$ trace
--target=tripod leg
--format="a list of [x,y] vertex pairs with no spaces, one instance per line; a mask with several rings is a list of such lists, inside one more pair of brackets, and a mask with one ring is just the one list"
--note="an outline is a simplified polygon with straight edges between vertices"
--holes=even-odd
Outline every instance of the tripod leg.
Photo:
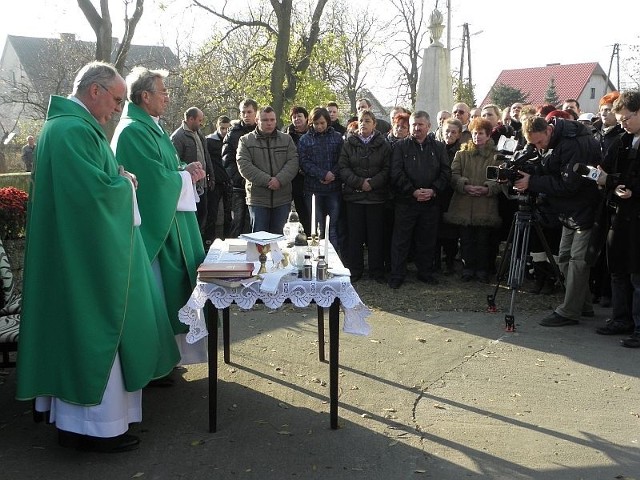
[[511,290],[511,298],[509,311],[505,316],[505,331],[510,332],[515,332],[515,318],[514,313],[516,296],[518,289],[522,286],[526,269],[526,262],[528,254],[529,243],[531,222],[531,212],[519,211],[515,214],[515,222],[514,239],[512,248],[509,275],[507,284]]
[[507,267],[507,259],[511,253],[515,227],[516,223],[516,217],[514,216],[510,227],[503,254],[497,270],[496,279],[496,285],[493,294],[487,295],[487,302],[488,306],[487,311],[494,314],[497,310],[495,301],[500,285],[500,283],[504,278]]

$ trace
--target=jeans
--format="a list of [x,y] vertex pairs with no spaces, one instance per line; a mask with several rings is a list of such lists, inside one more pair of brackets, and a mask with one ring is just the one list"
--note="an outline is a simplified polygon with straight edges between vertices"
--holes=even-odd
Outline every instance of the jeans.
[[251,220],[251,224],[252,232],[264,231],[275,234],[282,234],[284,226],[287,220],[290,209],[290,204],[286,204],[281,206],[270,208],[271,207],[251,206],[248,207]]
[[565,294],[563,303],[555,309],[556,313],[569,319],[578,320],[583,312],[593,312],[589,287],[590,266],[584,261],[591,234],[591,229],[579,230],[573,230],[562,226],[562,234],[559,247],[558,265],[565,279]]
[[[326,217],[328,214],[330,218],[329,233],[329,239],[334,248],[339,250],[338,239],[338,224],[340,220],[342,197],[340,191],[328,194],[315,194],[316,214],[315,224],[320,226],[318,234],[321,238],[325,238],[326,234],[325,230],[326,226]],[[305,202],[307,206],[307,212],[311,217],[312,194],[305,192]]]

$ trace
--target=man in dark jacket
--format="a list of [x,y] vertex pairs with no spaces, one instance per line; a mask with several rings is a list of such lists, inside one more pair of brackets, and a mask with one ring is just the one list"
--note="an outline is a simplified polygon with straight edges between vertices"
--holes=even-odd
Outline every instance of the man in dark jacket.
[[600,148],[589,129],[579,122],[557,118],[552,119],[550,123],[540,117],[528,117],[523,122],[522,131],[527,141],[542,152],[549,151],[542,159],[540,174],[532,175],[520,172],[523,177],[514,182],[514,187],[520,192],[528,191],[535,194],[543,195],[552,211],[558,214],[559,219],[563,225],[559,251],[559,267],[565,278],[565,295],[563,303],[550,315],[541,320],[540,325],[552,327],[578,324],[580,316],[594,316],[589,289],[589,266],[585,259],[594,221],[594,214],[599,198],[597,187],[594,182],[583,177],[574,171],[574,165],[579,164],[598,165],[601,161]]
[[423,111],[415,111],[410,118],[411,136],[395,143],[391,165],[391,183],[396,192],[395,221],[392,243],[390,287],[396,289],[400,287],[406,275],[406,265],[412,239],[415,243],[415,263],[418,269],[418,279],[429,284],[438,284],[437,279],[433,275],[433,266],[440,214],[438,195],[444,192],[448,185],[451,177],[451,170],[444,143],[435,140],[428,134],[431,126],[429,114]]
[[330,115],[331,121],[330,126],[336,131],[342,135],[346,134],[346,127],[340,124],[339,113],[339,108],[336,102],[331,101],[327,103],[326,108]]
[[230,127],[230,118],[225,115],[218,117],[216,124],[216,131],[206,137],[207,147],[213,166],[215,178],[215,188],[210,193],[208,197],[209,216],[205,228],[205,236],[210,239],[220,238],[224,239],[228,235],[231,222],[231,204],[232,186],[228,175],[223,166],[222,159],[222,149],[223,141]]
[[631,333],[630,337],[622,341],[622,346],[630,348],[640,348],[640,248],[637,240],[640,233],[640,155],[638,154],[640,143],[640,93],[636,91],[621,92],[618,99],[614,101],[612,109],[625,133],[617,141],[612,143],[602,165],[603,172],[598,178],[597,183],[603,186],[607,195],[608,205],[615,207],[611,210],[611,225],[607,238],[607,258],[611,276],[612,298],[612,318],[609,324],[596,330],[598,334],[609,335]]
[[215,176],[213,166],[206,145],[206,141],[200,129],[205,116],[202,111],[196,107],[190,107],[184,114],[184,119],[181,126],[174,131],[171,136],[171,140],[176,150],[181,161],[187,164],[198,161],[206,172],[206,177],[196,183],[196,189],[200,201],[196,204],[197,208],[197,217],[200,231],[204,244],[211,243],[212,239],[207,238],[205,234],[205,228],[209,214],[208,207],[208,200],[209,192],[215,189]]
[[[311,219],[304,196],[304,173],[301,169],[292,181],[292,191],[293,201],[301,223],[302,223],[305,232],[312,232]],[[283,128],[282,132],[290,135],[297,148],[300,138],[309,130],[309,125],[308,121],[309,113],[304,107],[295,105],[291,108],[289,116],[292,122],[288,126]]]
[[245,198],[245,181],[238,169],[237,164],[237,150],[240,137],[255,130],[256,126],[256,117],[258,110],[258,106],[256,101],[252,99],[246,99],[240,103],[239,108],[241,115],[241,120],[238,124],[233,125],[224,139],[222,149],[222,157],[223,165],[230,179],[232,186],[231,215],[232,215],[231,226],[229,230],[229,237],[237,237],[243,233],[249,233],[251,230],[249,219],[249,215]]

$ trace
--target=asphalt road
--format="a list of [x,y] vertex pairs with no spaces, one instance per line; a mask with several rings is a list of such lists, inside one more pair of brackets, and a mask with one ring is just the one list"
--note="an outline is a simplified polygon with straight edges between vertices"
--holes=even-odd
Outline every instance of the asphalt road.
[[503,314],[452,312],[375,313],[369,320],[373,328],[369,337],[340,334],[340,429],[329,429],[328,364],[318,362],[315,308],[298,309],[288,305],[274,312],[260,306],[249,312],[231,311],[232,364],[224,365],[220,354],[218,433],[207,432],[207,365],[197,365],[174,371],[175,386],[144,390],[144,422],[130,429],[143,439],[139,450],[120,454],[82,453],[58,447],[54,426],[33,423],[29,404],[15,401],[15,374],[5,370],[0,380],[0,479],[287,479],[420,479],[457,480],[471,478],[506,479],[640,479],[640,351],[621,348],[618,337],[603,337],[593,333],[608,313],[596,307],[597,316],[575,326],[549,329],[536,324],[540,314],[516,315],[517,332],[503,332]]

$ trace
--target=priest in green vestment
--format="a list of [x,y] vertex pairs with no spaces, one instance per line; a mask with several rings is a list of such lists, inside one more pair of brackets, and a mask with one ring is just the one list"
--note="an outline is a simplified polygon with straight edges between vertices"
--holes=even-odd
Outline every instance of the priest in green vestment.
[[[29,197],[22,314],[17,362],[17,399],[50,398],[56,405],[56,425],[60,432],[73,433],[72,437],[86,448],[113,451],[136,447],[138,439],[126,434],[129,423],[141,421],[141,403],[137,406],[139,413],[131,416],[131,400],[125,392],[137,392],[139,403],[141,389],[152,380],[168,375],[180,359],[161,293],[157,287],[139,228],[135,192],[135,176],[119,168],[102,126],[107,123],[113,113],[121,111],[127,85],[111,64],[92,62],[83,68],[76,78],[72,95],[68,99],[52,95],[37,149],[38,160]],[[118,437],[118,441],[104,445],[97,438]],[[114,403],[123,413],[112,417]]]
[[180,161],[169,136],[158,123],[158,119],[164,112],[168,104],[168,93],[164,83],[165,71],[135,67],[126,78],[129,101],[125,106],[111,143],[119,163],[137,176],[139,183],[137,194],[142,221],[141,232],[157,279],[163,290],[168,313],[181,351],[181,364],[206,362],[206,342],[200,341],[198,345],[187,345],[184,340],[189,327],[178,320],[178,312],[187,302],[196,284],[197,270],[205,255],[195,213],[197,196],[193,184],[205,176],[205,171],[198,161],[186,165]]

